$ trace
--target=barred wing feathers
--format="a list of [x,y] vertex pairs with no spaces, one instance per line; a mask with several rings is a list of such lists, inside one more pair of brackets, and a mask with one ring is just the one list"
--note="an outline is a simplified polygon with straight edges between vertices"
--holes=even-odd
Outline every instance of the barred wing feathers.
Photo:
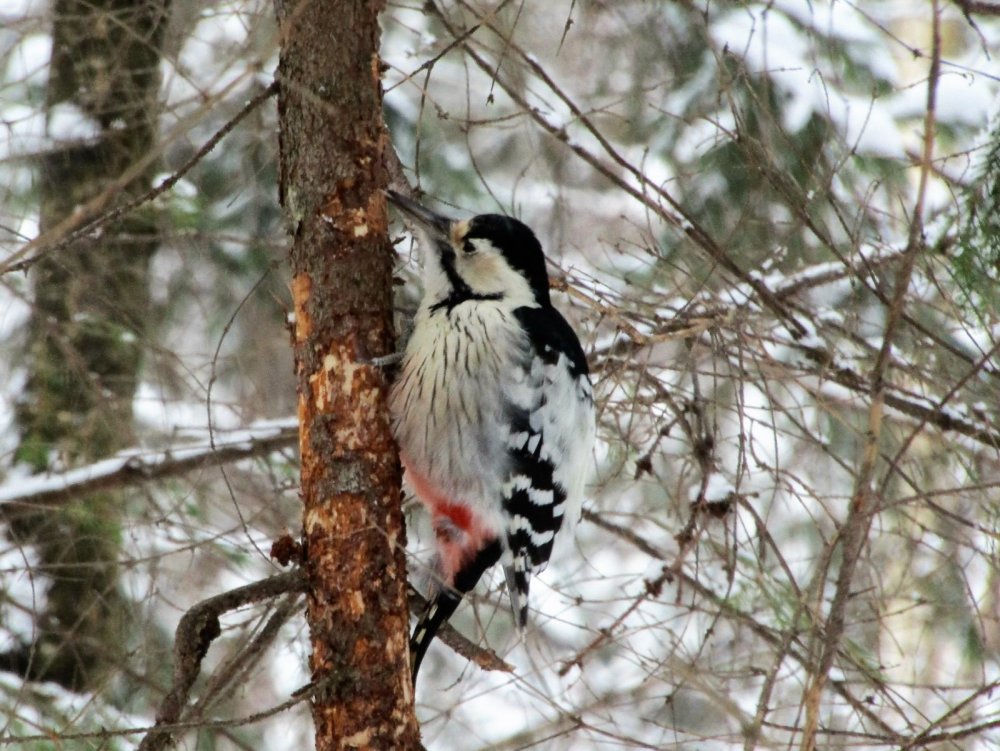
[[563,525],[572,526],[578,517],[595,434],[594,407],[588,367],[580,342],[562,315],[552,307],[517,308],[514,313],[533,345],[517,376],[518,383],[509,406],[511,431],[508,437],[509,475],[503,487],[503,506],[507,521],[506,543],[503,561],[513,610],[519,627],[523,628],[527,619],[527,600],[530,576],[544,569],[551,555],[555,536]]

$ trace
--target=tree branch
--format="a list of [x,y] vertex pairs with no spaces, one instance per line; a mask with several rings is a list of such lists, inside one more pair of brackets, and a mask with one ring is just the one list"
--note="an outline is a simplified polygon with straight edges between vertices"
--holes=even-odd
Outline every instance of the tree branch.
[[[584,509],[582,519],[598,526],[633,545],[656,560],[664,561],[664,567],[656,579],[648,580],[646,588],[637,599],[643,601],[649,598],[651,586],[662,586],[673,581],[673,577],[719,608],[722,614],[747,627],[756,635],[780,650],[804,667],[808,665],[808,655],[791,645],[800,644],[799,633],[793,622],[785,631],[779,631],[760,622],[734,605],[732,599],[718,594],[704,584],[700,580],[684,571],[678,560],[668,561],[666,553],[633,531],[605,520],[593,512]],[[834,680],[829,683],[835,692],[845,699],[858,713],[893,737],[898,736],[889,725],[877,715],[865,701],[857,698],[851,691],[851,686],[847,680]],[[612,636],[612,627],[603,628],[601,635],[564,664],[568,666],[579,664],[588,653]],[[629,612],[635,609],[636,603],[630,607]],[[870,672],[864,671],[866,676],[871,677]]]
[[179,475],[200,468],[262,455],[294,446],[298,439],[296,419],[262,422],[215,441],[215,448],[206,443],[184,445],[161,451],[151,451],[135,448],[121,452],[110,458],[59,474],[34,476],[12,480],[0,486],[0,519],[9,520],[66,503],[86,494]]
[[[510,40],[487,19],[483,19],[484,25],[501,38],[570,111],[574,117],[597,142],[613,163],[630,175],[638,183],[638,187],[625,180],[600,158],[570,138],[565,126],[552,123],[520,93],[518,88],[507,83],[471,45],[468,39],[462,41],[462,47],[473,61],[493,80],[549,135],[562,143],[609,180],[684,234],[714,262],[752,289],[762,304],[773,312],[787,327],[794,339],[804,336],[807,331],[790,308],[782,303],[769,289],[752,274],[743,269],[715,240],[685,208],[663,186],[650,182],[644,173],[625,159],[586,115],[547,73],[534,56],[528,54]],[[456,40],[463,35],[432,0],[426,6],[442,23]],[[664,202],[653,201],[646,195],[645,190],[651,191]],[[462,3],[469,11],[476,12],[466,3]]]
[[906,251],[896,276],[893,296],[888,309],[881,347],[868,379],[871,399],[866,440],[847,516],[830,546],[840,545],[842,558],[834,593],[825,623],[820,630],[818,622],[813,632],[813,643],[821,650],[803,698],[806,713],[801,745],[802,751],[816,751],[822,693],[846,629],[846,612],[857,565],[868,537],[872,519],[879,506],[879,498],[875,492],[874,477],[880,450],[886,390],[885,376],[890,366],[891,353],[904,308],[917,255],[924,246],[924,208],[934,143],[937,86],[940,72],[941,45],[940,10],[938,2],[934,0],[932,21],[933,37],[924,126],[924,143],[922,166]]
[[[159,149],[149,152],[143,159],[127,168],[118,179],[111,182],[108,187],[50,230],[32,239],[0,264],[0,276],[12,271],[26,271],[46,254],[66,248],[87,234],[94,233],[169,190],[208,154],[230,132],[249,114],[261,104],[277,92],[277,82],[272,82],[247,102],[241,110],[210,137],[190,159],[168,178],[141,195],[105,212],[105,207],[117,196],[128,183],[161,156],[163,148],[170,142],[166,139],[162,141]],[[177,128],[177,133],[188,133],[188,128]],[[200,117],[204,114],[200,112],[191,117]]]
[[[273,598],[290,592],[305,591],[306,583],[304,572],[299,568],[221,594],[200,602],[185,613],[177,627],[174,646],[174,673],[172,689],[164,698],[156,715],[156,728],[173,724],[181,719],[192,687],[200,672],[201,664],[212,642],[220,633],[219,615],[246,605]],[[154,729],[145,736],[139,746],[140,751],[161,751],[173,741],[173,731],[165,729]]]
[[983,0],[956,0],[957,3],[967,17],[972,14],[992,16],[1000,16],[1000,4]]

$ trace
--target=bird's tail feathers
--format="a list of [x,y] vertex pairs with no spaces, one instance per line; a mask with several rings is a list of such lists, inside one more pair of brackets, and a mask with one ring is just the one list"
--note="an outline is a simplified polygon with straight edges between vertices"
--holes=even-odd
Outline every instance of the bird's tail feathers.
[[512,562],[503,566],[512,613],[518,631],[523,634],[527,623],[528,611],[528,598],[531,569],[530,560],[525,552],[513,558]]
[[461,601],[463,595],[448,587],[439,587],[430,598],[427,605],[421,614],[410,640],[411,677],[415,684],[420,665],[432,640],[440,628],[452,615]]
[[480,550],[453,575],[450,587],[446,582],[438,581],[432,588],[428,604],[419,619],[410,640],[411,672],[414,682],[420,665],[430,643],[440,628],[452,615],[460,603],[464,594],[474,587],[484,572],[497,562],[501,555],[501,545],[497,539],[493,539],[490,543]]

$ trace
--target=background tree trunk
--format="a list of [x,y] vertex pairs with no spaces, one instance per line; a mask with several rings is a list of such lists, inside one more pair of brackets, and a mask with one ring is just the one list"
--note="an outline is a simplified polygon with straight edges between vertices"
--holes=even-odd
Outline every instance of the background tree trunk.
[[[21,434],[16,458],[36,470],[92,462],[131,444],[132,404],[146,338],[149,303],[149,261],[157,245],[156,227],[150,207],[44,258],[34,267],[34,296],[27,351],[29,377],[17,416]],[[50,130],[58,130],[57,121],[69,119],[95,134],[60,145],[43,156],[40,184],[41,194],[40,229],[44,233],[109,186],[154,148],[157,130],[160,48],[169,4],[167,0],[55,0],[52,52],[46,102]],[[54,681],[73,689],[93,688],[106,668],[115,664],[127,643],[123,636],[123,608],[118,589],[117,567],[122,499],[118,493],[99,493],[82,498],[63,509],[22,519],[11,529],[16,542],[38,545],[40,570],[51,575],[46,614],[39,619],[36,643],[4,654],[3,664],[28,677]],[[123,199],[146,192],[157,168],[156,160],[122,187]]]
[[295,314],[294,345],[301,437],[301,489],[304,506],[303,524],[309,582],[308,615],[312,641],[311,670],[320,690],[313,702],[317,749],[408,749],[420,747],[408,667],[405,538],[400,502],[400,470],[387,416],[385,375],[364,361],[394,350],[391,312],[393,253],[388,239],[383,152],[389,147],[382,112],[378,15],[384,3],[359,0],[321,3],[302,0],[277,5],[282,42],[279,71],[280,194],[294,240],[290,256]]

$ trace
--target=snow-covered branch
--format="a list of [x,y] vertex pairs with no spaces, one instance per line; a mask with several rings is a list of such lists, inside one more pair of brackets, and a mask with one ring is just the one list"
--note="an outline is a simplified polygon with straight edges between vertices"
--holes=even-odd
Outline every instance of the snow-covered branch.
[[49,506],[57,505],[93,492],[180,475],[205,466],[216,465],[267,454],[295,445],[298,438],[298,422],[294,417],[260,422],[209,441],[201,441],[160,450],[136,448],[127,449],[107,459],[61,473],[18,477],[0,485],[0,516],[8,519]]

